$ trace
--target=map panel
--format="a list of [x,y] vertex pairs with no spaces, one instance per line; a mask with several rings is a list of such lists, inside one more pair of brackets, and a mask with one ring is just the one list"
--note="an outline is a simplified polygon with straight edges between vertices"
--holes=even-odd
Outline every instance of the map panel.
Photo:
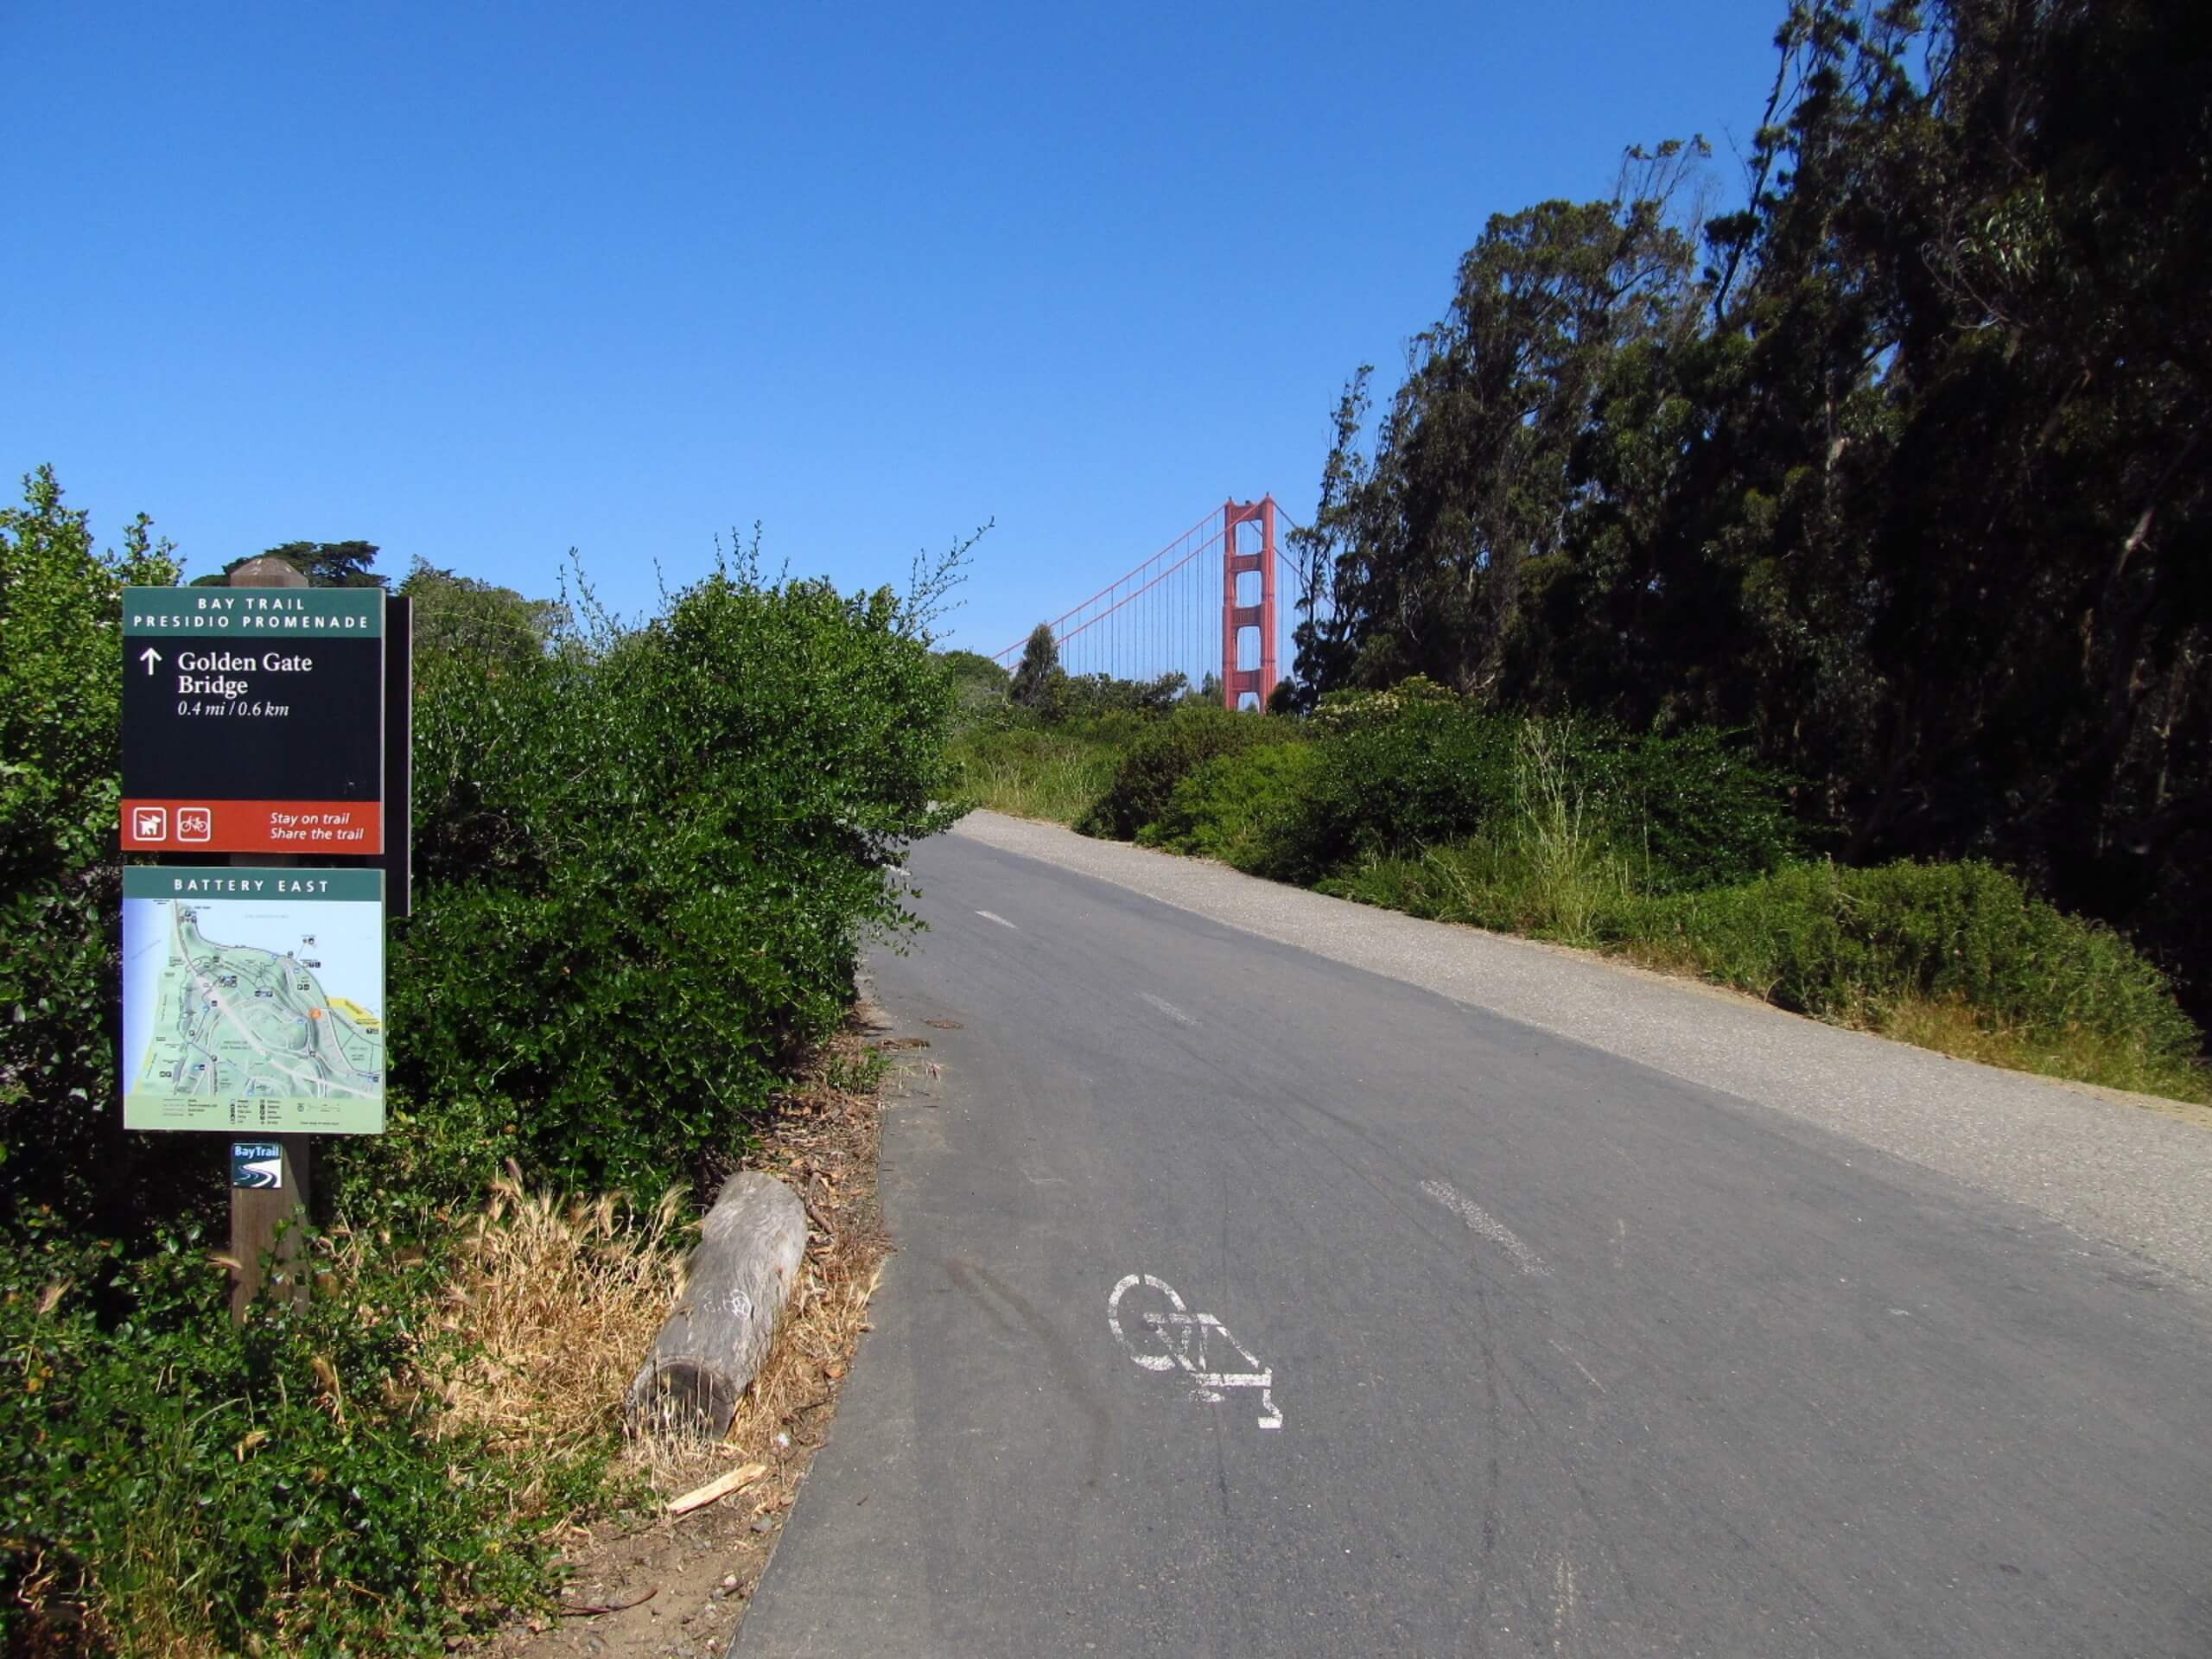
[[384,1129],[385,1059],[383,874],[369,869],[132,867],[124,872],[124,1125],[134,1129],[197,1129],[237,1133],[378,1134]]

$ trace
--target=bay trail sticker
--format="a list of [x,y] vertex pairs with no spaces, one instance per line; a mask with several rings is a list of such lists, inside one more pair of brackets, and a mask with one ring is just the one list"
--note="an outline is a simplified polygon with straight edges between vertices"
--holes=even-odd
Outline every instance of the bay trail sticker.
[[282,1187],[282,1155],[280,1145],[273,1141],[233,1141],[231,1144],[232,1185],[235,1188],[258,1190],[275,1190]]

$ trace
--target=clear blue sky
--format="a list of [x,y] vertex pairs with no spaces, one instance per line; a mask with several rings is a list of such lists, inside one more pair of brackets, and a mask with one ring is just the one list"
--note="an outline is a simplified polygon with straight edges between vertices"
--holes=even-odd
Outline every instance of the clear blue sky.
[[1609,190],[1624,144],[1705,131],[1730,199],[1769,79],[1783,0],[1299,6],[376,4],[62,4],[0,3],[0,143],[15,200],[0,287],[7,355],[0,459],[11,478],[49,460],[105,541],[143,508],[199,572],[289,539],[371,539],[397,576],[413,556],[543,595],[573,544],[608,600],[630,611],[709,567],[715,532],[763,520],[769,561],[852,586],[903,581],[912,557],[989,519],[955,642],[993,651],[1155,550],[1226,497],[1273,493],[1299,518],[1310,516],[1336,392],[1359,362],[1376,362],[1387,394],[1406,339],[1446,305],[1456,260],[1493,212]]

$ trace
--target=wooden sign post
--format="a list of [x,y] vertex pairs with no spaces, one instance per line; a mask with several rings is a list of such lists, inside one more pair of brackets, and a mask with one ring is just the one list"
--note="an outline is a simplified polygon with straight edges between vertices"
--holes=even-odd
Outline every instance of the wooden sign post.
[[[278,1154],[273,1185],[241,1185],[238,1150],[250,1143],[232,1141],[230,1254],[238,1265],[231,1273],[231,1308],[233,1323],[243,1325],[251,1305],[263,1287],[265,1264],[274,1258],[294,1306],[304,1306],[311,1280],[305,1263],[304,1231],[310,1212],[312,1170],[311,1138],[294,1132],[272,1137]],[[232,588],[307,588],[308,576],[286,561],[264,556],[245,561],[229,575]],[[233,853],[227,861],[233,866],[252,866],[257,856]],[[296,858],[264,855],[269,862],[296,863]]]
[[234,1322],[244,1324],[247,1310],[264,1286],[264,1263],[273,1257],[290,1301],[303,1306],[308,1291],[302,1231],[308,1218],[311,1192],[311,1138],[304,1134],[276,1135],[265,1143],[278,1149],[274,1184],[247,1186],[239,1185],[239,1153],[256,1143],[232,1141],[230,1251],[238,1266],[232,1271],[232,1312]]

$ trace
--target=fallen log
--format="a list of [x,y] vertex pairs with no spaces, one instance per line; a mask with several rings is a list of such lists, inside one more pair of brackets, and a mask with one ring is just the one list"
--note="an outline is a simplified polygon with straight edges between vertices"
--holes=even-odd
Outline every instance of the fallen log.
[[628,1405],[633,1424],[648,1431],[720,1436],[727,1432],[741,1396],[765,1359],[808,1242],[805,1207],[797,1195],[776,1179],[760,1172],[742,1172],[729,1179],[702,1224],[701,1240],[687,1264],[685,1288],[629,1389]]

